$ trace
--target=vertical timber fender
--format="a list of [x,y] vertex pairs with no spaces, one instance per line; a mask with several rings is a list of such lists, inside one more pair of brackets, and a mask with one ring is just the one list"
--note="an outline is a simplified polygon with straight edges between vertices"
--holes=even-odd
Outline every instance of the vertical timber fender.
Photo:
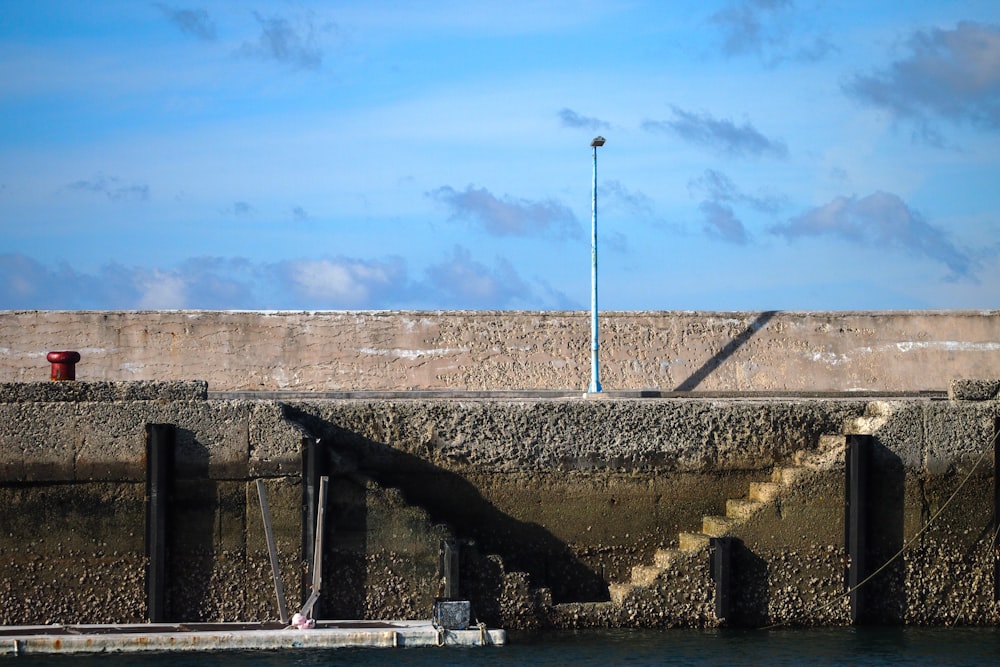
[[168,621],[167,604],[167,581],[169,550],[168,551],[171,500],[170,495],[173,473],[174,450],[176,446],[176,430],[173,424],[147,424],[146,457],[146,529],[145,550],[147,562],[146,576],[147,608],[146,616],[151,623],[161,623]]

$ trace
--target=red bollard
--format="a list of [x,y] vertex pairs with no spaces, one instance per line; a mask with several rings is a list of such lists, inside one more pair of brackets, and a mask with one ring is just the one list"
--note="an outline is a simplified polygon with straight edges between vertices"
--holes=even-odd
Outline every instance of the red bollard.
[[75,364],[81,360],[81,355],[75,351],[52,351],[47,354],[47,359],[51,364],[51,381],[71,381],[75,380]]

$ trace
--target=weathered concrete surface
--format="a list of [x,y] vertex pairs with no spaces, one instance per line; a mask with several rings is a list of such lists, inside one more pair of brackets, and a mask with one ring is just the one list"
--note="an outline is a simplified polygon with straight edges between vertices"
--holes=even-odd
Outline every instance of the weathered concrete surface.
[[[138,383],[133,387],[80,383],[40,383],[17,388],[3,387],[2,395],[32,398],[24,402],[0,401],[0,507],[0,617],[0,623],[101,622],[139,622],[145,619],[145,437],[148,423],[172,423],[178,427],[171,510],[174,515],[168,611],[175,617],[212,620],[262,620],[273,616],[274,601],[266,586],[246,586],[246,581],[267,581],[271,573],[252,476],[271,476],[272,510],[281,521],[276,531],[288,590],[298,592],[301,553],[299,465],[297,455],[301,432],[281,419],[276,405],[233,401],[173,400],[164,397],[204,396],[204,384],[179,383],[167,388]],[[148,397],[153,400],[116,400],[120,396]],[[277,445],[283,454],[272,456]]]
[[[0,311],[0,382],[43,380],[48,377],[47,351],[62,349],[78,350],[83,358],[76,370],[79,380],[206,380],[213,391],[239,390],[586,389],[590,373],[590,318],[582,312],[436,311],[390,312]],[[601,315],[601,372],[604,389],[763,391],[823,390],[944,391],[952,378],[1000,378],[1000,311],[894,311],[890,312],[608,312]]]
[[[707,550],[675,552],[658,571],[649,567],[666,552],[683,546],[679,533],[702,532],[706,516],[724,514],[730,499],[745,499],[752,484],[782,478],[772,497],[725,530],[741,540],[736,614],[733,620],[750,624],[844,624],[848,620],[844,581],[844,433],[872,433],[876,449],[876,554],[884,560],[903,552],[871,586],[885,622],[997,624],[1000,612],[992,596],[992,464],[1000,401],[915,398],[889,400],[746,398],[624,399],[385,399],[258,401],[192,399],[190,393],[173,400],[66,400],[65,389],[45,382],[19,391],[27,400],[0,404],[0,624],[144,621],[144,440],[146,423],[175,423],[179,437],[171,508],[176,512],[168,608],[182,621],[265,621],[276,616],[254,479],[266,477],[289,600],[300,600],[308,572],[302,561],[301,439],[320,438],[332,478],[322,606],[326,617],[425,618],[441,583],[437,550],[442,539],[458,539],[462,555],[461,593],[473,601],[479,619],[498,626],[717,626]],[[82,389],[75,396],[122,396],[129,392]],[[613,600],[608,585],[626,582],[632,587]]]
[[364,400],[299,402],[287,405],[286,416],[333,445],[344,467],[354,467],[383,486],[399,488],[408,500],[426,509],[434,519],[446,522],[462,535],[474,538],[485,551],[501,555],[507,567],[528,572],[562,601],[606,599],[606,578],[616,576],[660,545],[675,542],[678,531],[700,523],[703,514],[713,514],[757,476],[767,475],[774,464],[790,457],[795,450],[813,448],[822,433],[836,432],[845,420],[863,413],[866,403],[858,401],[609,400],[562,399],[509,401]]
[[[142,481],[145,477],[145,425],[149,423],[172,423],[179,426],[176,462],[182,476],[217,479],[246,479],[249,470],[272,473],[298,469],[298,460],[288,451],[274,452],[275,442],[299,442],[301,434],[281,422],[277,405],[257,402],[188,400],[84,401],[64,400],[64,383],[39,383],[38,390],[51,390],[59,399],[45,402],[0,402],[0,481],[74,481],[113,480]],[[31,395],[35,391],[29,387],[23,392]]]
[[[651,585],[633,591],[620,606],[602,603],[606,584],[627,579],[629,570],[650,560],[657,549],[676,546],[679,531],[700,530],[703,516],[723,513],[728,499],[746,498],[749,484],[771,479],[772,470],[804,456],[814,462],[780,498],[728,532],[742,540],[739,623],[846,624],[849,618],[844,588],[844,449],[824,449],[823,436],[855,432],[876,435],[875,559],[885,563],[914,538],[907,553],[870,584],[879,603],[872,613],[886,622],[942,623],[961,617],[963,622],[996,623],[998,607],[982,583],[992,578],[988,525],[992,517],[992,459],[998,403],[917,399],[885,401],[823,400],[618,400],[598,402],[562,399],[545,401],[333,401],[289,404],[288,417],[331,442],[342,459],[382,484],[399,488],[406,498],[502,558],[506,567],[527,572],[534,586],[545,586],[561,606],[534,610],[538,623],[565,626],[610,625],[713,625],[707,554],[685,556]],[[961,492],[926,531],[923,527],[959,488]],[[927,591],[956,591],[926,606]],[[524,620],[508,619],[509,628]]]
[[402,620],[373,623],[350,622],[324,623],[311,630],[293,630],[273,626],[251,627],[247,624],[201,624],[192,627],[174,624],[22,627],[3,630],[0,634],[0,645],[11,655],[170,652],[198,652],[228,650],[266,650],[356,648],[402,648],[456,646],[500,646],[506,643],[506,633],[503,629],[438,630],[428,621],[411,621]]
[[208,387],[205,381],[130,381],[126,382],[94,381],[81,382],[77,381],[36,382],[20,382],[0,383],[0,403],[65,402],[126,401],[178,401],[203,400],[208,397]]
[[954,400],[976,400],[981,401],[995,399],[1000,397],[1000,380],[967,379],[953,381],[949,388],[949,397]]

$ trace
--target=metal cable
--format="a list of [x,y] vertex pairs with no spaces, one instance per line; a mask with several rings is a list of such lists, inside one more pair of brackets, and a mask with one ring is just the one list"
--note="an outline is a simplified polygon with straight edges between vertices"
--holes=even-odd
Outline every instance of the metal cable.
[[[912,537],[903,544],[901,548],[882,565],[853,587],[848,589],[834,600],[811,609],[810,613],[822,611],[841,601],[842,597],[847,597],[880,574],[896,560],[901,557],[908,548],[925,532],[948,507],[953,501],[961,490],[970,479],[991,449],[986,448],[970,471],[948,499]],[[783,621],[759,628],[765,630],[773,629],[787,625],[792,621]],[[1000,433],[1000,429],[993,434],[992,444],[995,449]]]

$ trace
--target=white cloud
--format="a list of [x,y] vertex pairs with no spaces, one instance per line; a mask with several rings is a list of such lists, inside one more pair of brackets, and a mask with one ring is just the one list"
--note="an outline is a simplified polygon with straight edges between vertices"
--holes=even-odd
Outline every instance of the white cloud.
[[297,68],[313,70],[319,68],[323,61],[323,53],[316,35],[320,30],[315,24],[311,14],[294,23],[285,17],[277,16],[266,18],[255,12],[254,15],[260,27],[260,33],[255,41],[245,41],[239,51],[241,55],[252,56],[274,61]]
[[838,196],[826,204],[790,219],[787,223],[773,226],[771,232],[790,239],[827,236],[837,237],[850,242],[891,249],[896,248],[940,262],[951,271],[951,278],[963,278],[975,280],[975,261],[969,254],[956,246],[944,231],[930,224],[917,212],[911,209],[899,196],[884,192],[876,192],[864,198]]
[[369,307],[395,288],[405,293],[406,287],[405,269],[400,262],[367,262],[342,258],[334,260],[329,259],[290,261],[281,264],[279,270],[292,290],[296,301],[310,303],[315,307]]
[[163,12],[167,19],[183,32],[205,41],[214,41],[216,37],[216,27],[206,11],[201,9],[174,8],[158,3],[154,5]]
[[153,270],[148,276],[139,280],[138,285],[140,292],[140,296],[137,306],[142,309],[182,309],[188,307],[187,294],[187,285],[182,277],[174,274]]
[[499,258],[492,269],[474,259],[466,248],[455,245],[450,255],[444,261],[429,268],[427,272],[433,290],[445,294],[449,302],[457,304],[461,308],[507,308],[519,303],[529,303],[532,296],[530,288],[525,284],[509,262]]
[[749,241],[749,236],[743,223],[736,216],[731,207],[711,201],[705,201],[699,206],[704,216],[704,229],[709,236],[731,243],[739,245],[746,245]]
[[729,119],[717,119],[706,113],[694,113],[673,106],[674,119],[662,121],[646,120],[641,126],[648,131],[669,131],[689,142],[709,147],[722,154],[733,157],[768,157],[787,158],[788,150],[783,141],[766,137],[748,122],[738,125]]
[[149,199],[149,186],[141,183],[125,184],[118,178],[113,176],[109,177],[101,175],[91,179],[81,179],[68,184],[67,188],[72,190],[102,194],[112,201],[134,200],[145,201]]
[[584,116],[568,108],[562,108],[558,114],[562,127],[589,129],[593,131],[606,130],[610,128],[610,123],[597,118]]
[[452,218],[469,220],[480,226],[489,233],[498,236],[554,236],[558,238],[578,237],[581,230],[571,210],[556,200],[535,201],[508,197],[498,198],[484,188],[477,188],[470,185],[463,191],[458,191],[446,185],[427,194],[444,204],[450,209]]
[[837,49],[826,36],[804,28],[792,0],[739,0],[712,14],[708,21],[720,28],[723,34],[723,52],[729,56],[758,55],[767,65],[774,66],[784,61],[815,62],[823,59]]
[[942,143],[940,133],[931,121],[936,118],[968,123],[992,130],[1000,130],[1000,26],[963,20],[953,29],[935,29],[914,32],[907,43],[908,53],[885,69],[869,74],[856,75],[844,85],[844,91],[862,101],[889,111],[896,117],[916,123],[916,136],[934,143]]

